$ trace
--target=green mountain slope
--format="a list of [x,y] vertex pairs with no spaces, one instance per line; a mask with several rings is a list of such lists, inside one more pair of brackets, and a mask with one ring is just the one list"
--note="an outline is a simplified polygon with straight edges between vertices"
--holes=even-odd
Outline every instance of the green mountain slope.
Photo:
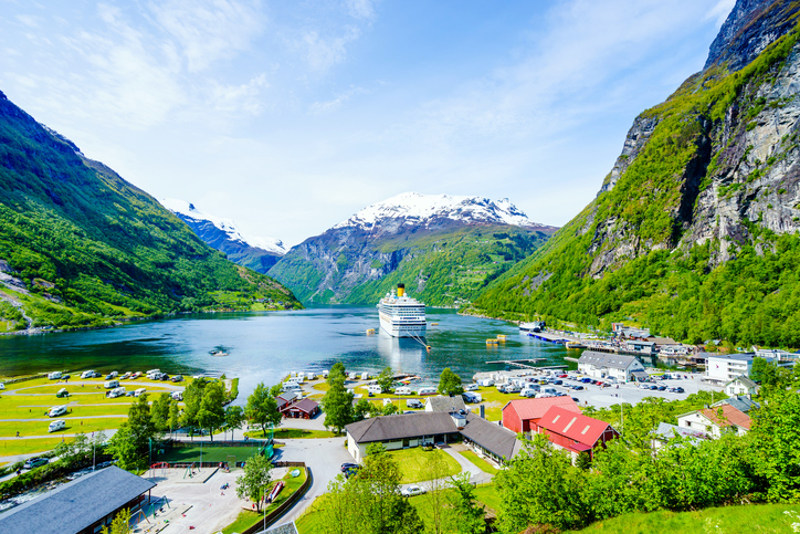
[[[800,48],[797,29],[792,29],[798,13],[797,2],[753,2],[758,6],[727,26],[730,41],[714,43],[724,62],[710,60],[708,69],[690,78],[666,102],[643,113],[634,122],[622,153],[596,199],[536,253],[499,279],[476,300],[473,311],[519,319],[540,315],[591,325],[607,326],[611,320],[634,320],[666,335],[693,342],[719,337],[738,343],[800,347],[800,125]],[[731,64],[744,65],[740,70],[730,71]]]
[[188,227],[151,197],[130,184],[104,165],[84,158],[72,143],[43,127],[0,94],[0,331],[35,326],[70,327],[111,324],[125,317],[141,317],[170,312],[224,308],[244,309],[300,306],[290,292],[270,278],[233,265],[197,238]]

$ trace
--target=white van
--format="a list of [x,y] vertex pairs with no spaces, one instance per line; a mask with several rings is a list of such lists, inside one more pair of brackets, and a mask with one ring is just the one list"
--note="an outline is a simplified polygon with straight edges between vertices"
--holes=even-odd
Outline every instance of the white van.
[[488,387],[492,386],[496,382],[491,378],[484,378],[477,381],[478,386],[483,387]]
[[370,384],[367,389],[369,394],[373,394],[374,395],[383,393],[382,387],[380,385],[376,384]]
[[182,392],[178,391],[176,391],[171,393],[171,398],[177,401],[181,401],[183,400],[183,396]]
[[394,393],[397,395],[411,395],[412,393],[411,388],[407,386],[402,386],[395,388]]
[[432,387],[420,387],[418,391],[418,395],[432,395],[436,393],[436,388]]
[[418,399],[408,399],[406,402],[406,406],[409,408],[414,408],[418,409],[423,407],[423,406],[422,402]]
[[48,417],[55,417],[66,414],[67,412],[67,407],[62,405],[63,406],[56,406],[51,408],[47,413]]
[[55,371],[48,374],[48,379],[51,380],[57,380],[61,379],[62,375],[63,374],[59,371]]
[[85,370],[81,375],[81,379],[93,378],[95,373],[95,371],[93,370]]
[[66,425],[64,420],[55,420],[50,423],[48,428],[48,432],[53,432],[65,429]]
[[368,372],[363,372],[361,375],[361,380],[368,380],[370,377]]
[[104,383],[104,388],[107,389],[113,389],[119,387],[119,381],[117,380],[109,380]]
[[115,398],[123,396],[127,395],[126,394],[126,388],[124,387],[118,387],[108,392],[108,397],[111,398]]
[[470,403],[477,403],[482,402],[482,397],[479,393],[471,392],[463,392],[462,396],[465,402]]
[[135,397],[139,397],[140,396],[146,392],[146,388],[142,387],[135,390],[134,395]]
[[323,370],[322,374],[323,378],[325,378],[327,379],[329,374],[329,370]]

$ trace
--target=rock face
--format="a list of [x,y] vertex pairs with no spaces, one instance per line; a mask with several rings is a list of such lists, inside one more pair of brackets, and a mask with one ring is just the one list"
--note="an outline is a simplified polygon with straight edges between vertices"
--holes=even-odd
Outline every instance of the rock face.
[[531,221],[507,199],[496,202],[485,198],[405,193],[367,207],[318,236],[313,237],[294,247],[270,271],[270,275],[286,284],[303,301],[326,303],[373,303],[394,283],[403,281],[412,293],[435,305],[452,305],[467,301],[484,285],[531,252],[556,229]]
[[[638,116],[626,137],[621,154],[593,202],[553,237],[543,249],[483,294],[475,303],[481,311],[495,314],[538,313],[596,324],[603,318],[622,319],[631,317],[681,339],[724,338],[759,342],[800,342],[800,336],[789,334],[794,312],[776,296],[787,281],[800,278],[800,267],[779,260],[800,247],[800,50],[795,24],[800,2],[739,0],[712,44],[704,70],[690,77],[668,100]],[[760,302],[747,313],[773,316],[773,326],[750,327],[743,316],[725,325],[724,313],[741,315],[742,302],[733,303],[741,297]]]
[[214,249],[224,253],[230,261],[261,273],[266,273],[287,251],[282,241],[274,238],[265,238],[245,236],[231,220],[204,213],[193,204],[182,200],[170,199],[161,201],[163,205],[187,224],[197,236]]

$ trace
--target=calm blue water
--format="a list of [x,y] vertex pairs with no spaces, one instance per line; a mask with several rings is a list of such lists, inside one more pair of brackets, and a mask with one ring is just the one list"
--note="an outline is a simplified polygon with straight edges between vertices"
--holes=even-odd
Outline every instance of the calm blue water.
[[[286,312],[193,315],[166,320],[137,323],[110,329],[31,336],[0,336],[0,376],[10,376],[55,370],[142,371],[155,367],[170,373],[198,374],[203,373],[240,377],[240,392],[246,396],[258,382],[276,383],[289,371],[328,369],[335,361],[342,361],[348,370],[377,371],[389,365],[395,370],[417,374],[435,381],[444,367],[450,367],[467,381],[475,373],[503,367],[484,363],[493,360],[539,357],[548,359],[543,365],[564,363],[565,348],[520,335],[516,326],[502,321],[457,315],[453,310],[427,309],[428,321],[440,323],[428,328],[427,342],[433,347],[429,354],[416,340],[391,338],[382,334],[370,336],[364,335],[368,328],[378,329],[377,309],[373,307],[326,307]],[[497,348],[487,348],[485,339],[507,333],[509,342]],[[216,358],[208,353],[217,347],[223,348],[229,356]]]

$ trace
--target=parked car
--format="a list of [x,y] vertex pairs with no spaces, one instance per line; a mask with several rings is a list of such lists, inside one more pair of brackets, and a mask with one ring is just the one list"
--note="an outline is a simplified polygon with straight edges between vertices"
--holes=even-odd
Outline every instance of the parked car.
[[341,472],[344,472],[349,469],[359,469],[361,465],[354,463],[342,463],[340,467]]
[[479,387],[478,385],[473,383],[474,384],[469,384],[464,387],[464,391],[475,391],[479,389]]
[[418,409],[423,407],[423,403],[418,399],[407,399],[406,402],[406,406],[409,408],[416,408]]
[[32,469],[39,466],[49,463],[49,459],[40,457],[34,457],[26,460],[23,465],[23,469]]
[[410,496],[419,495],[425,492],[425,491],[421,486],[414,484],[401,489],[401,494],[405,496]]
[[169,379],[171,380],[169,381],[175,382],[175,383],[183,381],[183,379],[182,375],[175,375]]
[[62,398],[70,396],[69,395],[69,393],[66,388],[62,388],[56,393],[56,397],[58,398]]
[[110,380],[115,378],[118,376],[118,372],[116,371],[111,371],[105,378],[106,380]]

